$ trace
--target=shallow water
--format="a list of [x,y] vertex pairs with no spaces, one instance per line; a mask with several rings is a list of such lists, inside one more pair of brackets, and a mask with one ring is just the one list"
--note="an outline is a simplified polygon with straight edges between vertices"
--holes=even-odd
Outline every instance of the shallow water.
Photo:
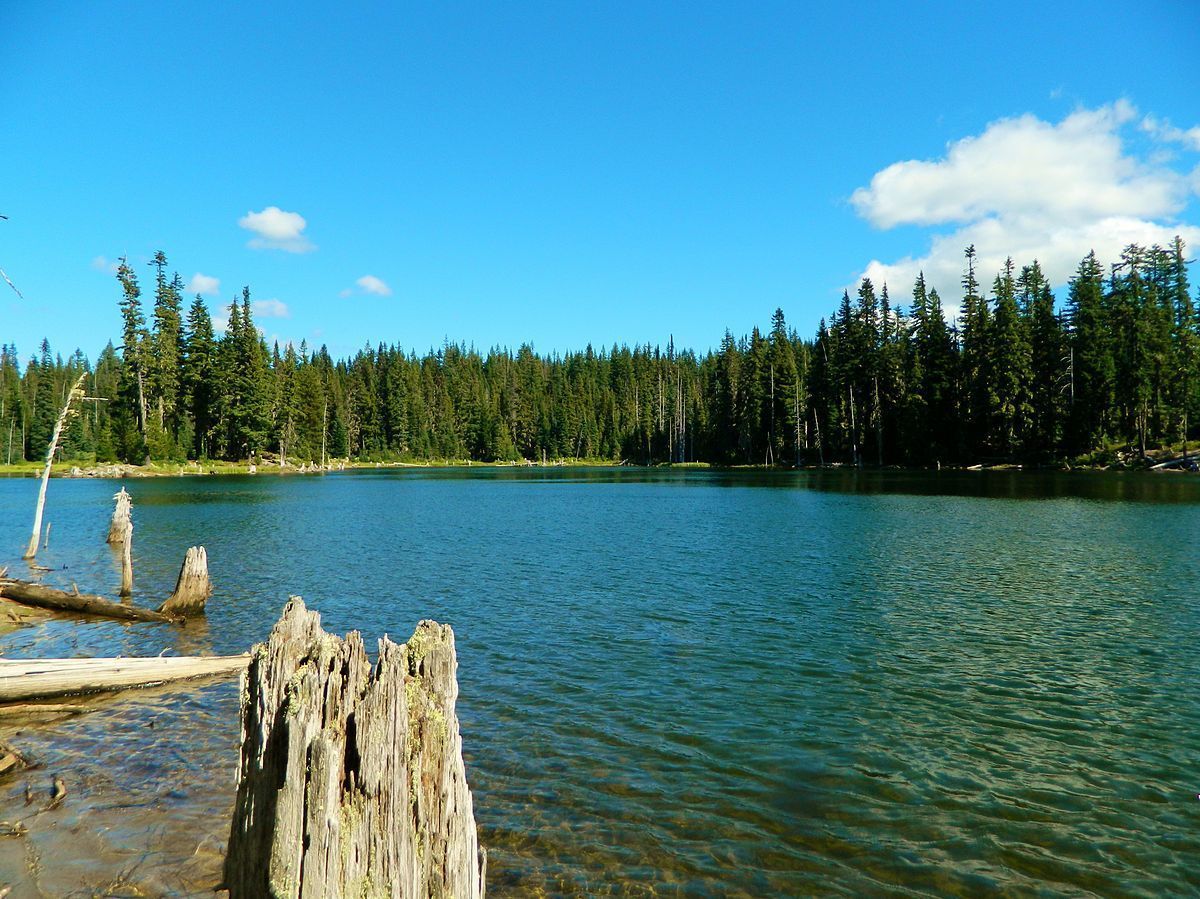
[[[5,657],[234,652],[265,636],[289,593],[302,594],[331,630],[406,638],[421,617],[452,623],[460,652],[459,716],[493,895],[1103,894],[1159,896],[1200,890],[1200,609],[1200,479],[1180,475],[662,471],[553,469],[383,470],[320,476],[124,481],[135,501],[137,601],[149,605],[168,593],[187,544],[205,543],[216,588],[206,623],[182,628],[55,619],[0,636]],[[28,816],[21,780],[0,785],[0,819],[26,818],[30,836],[0,841],[0,881],[55,895],[111,889],[134,895],[207,895],[217,879],[232,798],[237,736],[236,686],[221,683],[197,689],[125,694],[84,717],[27,729],[14,739],[47,766],[28,780],[48,790],[50,771],[62,771],[72,793],[59,809]],[[103,540],[116,481],[52,481],[47,581],[115,594],[120,572]],[[37,485],[33,480],[0,479],[0,563],[19,557]]]

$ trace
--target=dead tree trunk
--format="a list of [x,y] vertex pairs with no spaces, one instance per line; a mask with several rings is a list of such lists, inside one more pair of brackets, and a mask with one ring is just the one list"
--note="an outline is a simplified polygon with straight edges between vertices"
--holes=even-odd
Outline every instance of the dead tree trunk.
[[170,597],[159,607],[158,611],[167,614],[186,617],[203,614],[206,601],[212,592],[212,585],[208,574],[206,550],[203,546],[188,548],[174,590]]
[[100,616],[124,620],[147,621],[166,623],[177,623],[179,618],[172,615],[111,601],[101,596],[76,592],[71,593],[37,584],[0,577],[0,597],[25,605],[57,611]]
[[128,530],[132,525],[131,497],[123,486],[120,491],[114,495],[115,507],[111,520],[107,539],[107,543],[114,546],[121,545]]
[[111,521],[107,542],[121,550],[122,573],[119,594],[122,598],[132,596],[133,578],[132,555],[133,532],[132,507],[131,499],[123,487],[114,497],[116,504]]
[[255,646],[242,688],[242,741],[236,800],[224,872],[230,898],[340,899],[347,896],[483,898],[486,857],[478,843],[455,709],[457,690],[454,638],[450,627],[423,620],[406,645],[380,639],[377,665],[373,671],[359,634],[353,631],[343,640],[323,632],[318,615],[293,597],[266,643]]
[[132,558],[133,524],[131,518],[126,524],[121,546],[122,554],[122,575],[119,596],[128,597],[132,596],[133,577]]
[[74,402],[84,396],[83,384],[87,376],[86,372],[81,374],[68,394],[63,408],[56,422],[48,448],[40,485],[31,537],[22,559],[31,560],[35,558],[41,533],[41,529],[49,477],[55,453],[64,427],[75,412],[72,408]]

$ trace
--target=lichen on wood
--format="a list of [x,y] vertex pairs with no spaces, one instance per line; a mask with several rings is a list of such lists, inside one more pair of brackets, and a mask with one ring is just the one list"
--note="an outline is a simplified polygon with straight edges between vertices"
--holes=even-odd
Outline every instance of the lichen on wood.
[[479,846],[455,713],[457,664],[452,629],[434,622],[421,622],[410,643],[397,645],[385,637],[379,641],[378,662],[372,669],[360,635],[353,631],[344,640],[323,632],[317,615],[293,597],[266,643],[255,646],[242,688],[242,740],[237,792],[224,879],[231,898],[447,897],[471,899],[484,896],[485,853]]

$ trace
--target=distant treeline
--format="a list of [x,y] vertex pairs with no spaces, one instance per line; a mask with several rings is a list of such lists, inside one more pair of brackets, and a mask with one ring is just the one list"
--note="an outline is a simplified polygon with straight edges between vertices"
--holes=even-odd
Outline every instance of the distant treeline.
[[85,370],[89,398],[60,447],[64,459],[105,461],[245,459],[271,452],[297,464],[326,458],[528,460],[567,458],[786,465],[836,462],[923,465],[1006,461],[1042,463],[1180,443],[1189,432],[1200,395],[1200,325],[1188,282],[1183,242],[1177,238],[1169,248],[1129,246],[1107,271],[1092,253],[1081,261],[1060,309],[1037,262],[1017,270],[1010,259],[985,296],[977,280],[974,247],[967,249],[955,324],[948,323],[943,300],[918,277],[906,307],[865,279],[811,339],[800,338],[777,309],[769,330],[737,339],[727,331],[717,349],[701,354],[673,347],[623,346],[542,357],[527,346],[486,352],[452,344],[419,356],[394,345],[367,346],[349,359],[333,360],[325,348],[267,346],[253,323],[249,289],[229,306],[226,334],[214,335],[209,309],[198,295],[184,314],[183,281],[167,277],[167,258],[155,255],[153,301],[148,323],[136,274],[124,259],[118,269],[123,346],[106,346],[93,366],[79,350],[64,361],[46,342],[21,372],[15,346],[0,350],[0,462],[42,458],[69,385]]

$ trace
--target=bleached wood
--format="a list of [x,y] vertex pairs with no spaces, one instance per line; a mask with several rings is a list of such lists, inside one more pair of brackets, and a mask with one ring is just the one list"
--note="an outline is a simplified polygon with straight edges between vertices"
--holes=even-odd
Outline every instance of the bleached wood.
[[122,556],[122,574],[119,595],[123,597],[128,597],[132,595],[133,579],[132,553],[133,533],[133,522],[130,518],[125,525],[122,541],[120,545]]
[[166,614],[187,617],[203,614],[206,601],[213,591],[208,572],[206,551],[203,545],[187,549],[174,591],[168,599],[159,607],[158,611]]
[[73,403],[84,396],[83,384],[87,376],[87,371],[81,373],[71,390],[56,422],[48,448],[40,484],[31,537],[22,559],[31,560],[35,558],[41,533],[41,528],[49,478],[54,456],[65,424],[78,411],[72,409]]
[[476,899],[483,896],[486,856],[478,844],[471,797],[466,781],[455,703],[457,695],[456,659],[452,629],[434,622],[422,622],[406,645],[382,638],[373,670],[357,631],[342,640],[321,630],[319,616],[293,597],[265,644],[256,645],[243,680],[241,761],[225,873],[230,899],[341,899],[345,897],[450,897]]
[[132,506],[131,497],[123,486],[120,491],[114,495],[115,505],[106,542],[111,545],[116,546],[121,545],[124,541],[127,529],[132,527]]
[[113,691],[179,680],[237,672],[244,669],[249,661],[249,653],[235,656],[65,659],[0,661],[0,702],[20,702],[57,696]]

